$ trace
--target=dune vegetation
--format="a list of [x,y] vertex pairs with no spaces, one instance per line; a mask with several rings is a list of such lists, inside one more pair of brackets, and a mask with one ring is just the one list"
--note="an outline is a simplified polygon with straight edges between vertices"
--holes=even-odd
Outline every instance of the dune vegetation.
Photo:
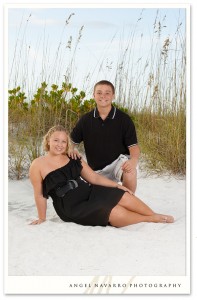
[[[159,174],[165,172],[176,175],[185,175],[186,171],[186,113],[187,109],[186,76],[186,42],[181,29],[181,24],[177,24],[177,29],[173,37],[161,38],[162,23],[156,16],[152,34],[149,57],[140,57],[135,63],[132,58],[135,50],[135,40],[136,32],[134,28],[126,49],[122,49],[116,62],[116,68],[113,80],[116,90],[116,100],[114,105],[128,113],[136,125],[138,139],[142,154],[143,167]],[[50,127],[56,124],[61,124],[71,130],[79,118],[85,113],[91,110],[95,105],[94,101],[87,93],[86,89],[81,90],[73,84],[73,66],[77,49],[76,45],[80,42],[84,28],[80,28],[79,35],[74,44],[68,42],[69,47],[74,48],[72,57],[65,69],[66,77],[62,80],[53,82],[42,80],[30,94],[24,89],[24,84],[28,79],[28,62],[24,70],[24,76],[21,82],[16,78],[16,86],[9,86],[8,99],[9,173],[10,178],[20,179],[28,175],[28,168],[32,160],[42,154],[41,140],[43,136]],[[25,44],[22,39],[22,44],[19,45],[17,40],[15,55],[12,62],[11,74],[17,68],[22,49]],[[61,61],[62,57],[57,49],[55,65],[57,66],[56,73],[62,65]],[[101,61],[102,68],[105,62]]]

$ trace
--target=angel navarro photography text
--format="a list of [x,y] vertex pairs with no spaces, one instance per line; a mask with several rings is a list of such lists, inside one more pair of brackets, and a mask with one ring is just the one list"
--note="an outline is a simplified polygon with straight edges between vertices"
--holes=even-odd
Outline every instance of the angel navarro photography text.
[[69,288],[181,288],[182,284],[180,283],[140,283],[71,283],[69,284]]

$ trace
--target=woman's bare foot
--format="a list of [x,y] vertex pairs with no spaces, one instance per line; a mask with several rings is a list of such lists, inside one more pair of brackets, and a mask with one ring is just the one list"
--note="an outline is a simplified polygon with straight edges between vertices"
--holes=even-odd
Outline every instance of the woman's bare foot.
[[159,214],[155,214],[152,216],[153,220],[152,222],[159,223],[172,223],[174,222],[174,218],[172,216]]

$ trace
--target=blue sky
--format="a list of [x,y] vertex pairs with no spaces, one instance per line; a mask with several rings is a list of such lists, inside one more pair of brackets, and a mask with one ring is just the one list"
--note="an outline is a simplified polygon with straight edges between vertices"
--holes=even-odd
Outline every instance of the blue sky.
[[[33,91],[44,79],[48,83],[60,83],[64,80],[68,66],[72,66],[71,80],[74,85],[91,93],[91,88],[96,81],[103,79],[111,80],[113,82],[117,66],[126,49],[131,48],[132,69],[140,58],[146,59],[150,53],[151,43],[155,43],[159,41],[153,41],[153,35],[156,40],[158,36],[158,26],[161,25],[161,32],[160,41],[162,44],[168,36],[173,40],[177,29],[178,24],[182,24],[181,29],[184,35],[186,20],[186,9],[177,7],[175,8],[163,8],[158,5],[154,8],[147,8],[142,6],[139,8],[116,8],[112,7],[108,8],[83,8],[55,7],[51,8],[45,7],[42,8],[37,5],[28,8],[18,7],[8,8],[8,38],[9,60],[9,89],[16,85],[20,85],[28,91]],[[69,17],[71,16],[67,25],[66,21]],[[72,37],[72,41],[69,45],[70,37]],[[81,37],[78,42],[81,29]]]

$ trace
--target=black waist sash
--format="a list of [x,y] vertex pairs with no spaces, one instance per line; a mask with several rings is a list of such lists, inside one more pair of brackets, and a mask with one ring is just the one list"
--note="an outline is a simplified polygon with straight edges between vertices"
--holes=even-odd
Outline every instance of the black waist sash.
[[56,191],[56,195],[59,197],[64,197],[67,192],[78,187],[78,184],[76,180],[68,180],[66,184],[62,186],[57,188]]

